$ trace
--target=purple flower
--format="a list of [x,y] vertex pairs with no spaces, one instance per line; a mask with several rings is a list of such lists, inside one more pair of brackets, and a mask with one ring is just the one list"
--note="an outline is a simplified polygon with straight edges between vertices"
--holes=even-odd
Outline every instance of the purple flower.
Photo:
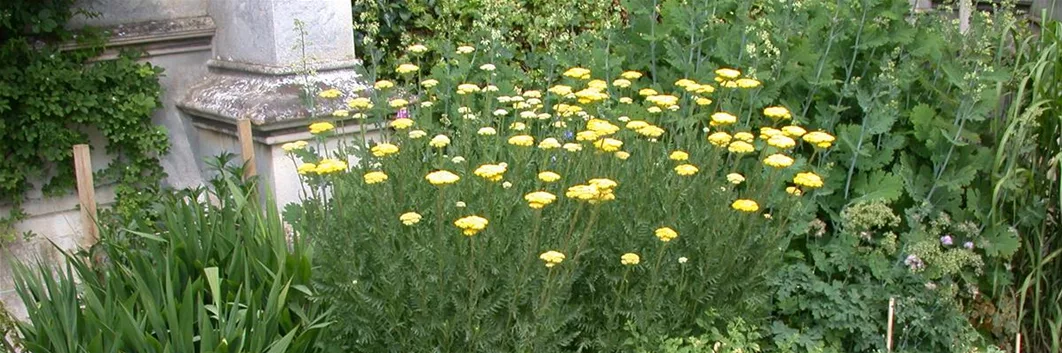
[[569,140],[574,137],[574,133],[573,132],[569,130],[570,131],[565,131],[564,135],[566,140]]
[[974,249],[974,244],[972,241],[968,241],[963,244],[963,246],[964,248],[972,250]]
[[945,246],[949,246],[953,245],[953,238],[949,235],[945,235],[940,238],[940,242]]
[[402,118],[409,118],[409,112],[406,108],[402,108],[397,112],[396,117],[397,118],[401,119]]

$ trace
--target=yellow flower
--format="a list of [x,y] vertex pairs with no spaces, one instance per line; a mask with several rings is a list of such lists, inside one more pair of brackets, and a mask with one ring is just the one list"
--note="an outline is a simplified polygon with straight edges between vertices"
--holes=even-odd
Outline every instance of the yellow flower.
[[669,159],[677,161],[684,161],[688,159],[689,158],[689,154],[687,152],[679,150],[674,150],[676,151],[671,152],[669,156]]
[[408,47],[407,50],[408,51],[412,53],[422,53],[427,51],[429,49],[425,46],[420,44],[415,44]]
[[732,153],[737,153],[741,154],[755,152],[755,149],[753,145],[744,141],[735,141],[731,143],[728,147],[728,151]]
[[728,125],[737,122],[737,117],[729,113],[725,112],[716,112],[711,115],[711,119],[710,126]]
[[759,210],[759,205],[755,201],[746,199],[738,199],[732,203],[731,207],[736,210],[747,212],[755,212]]
[[787,136],[783,135],[776,135],[769,138],[767,142],[770,145],[778,148],[785,149],[791,148],[795,146],[796,142],[791,138]]
[[372,171],[364,174],[363,179],[366,184],[374,184],[381,183],[388,180],[388,175],[380,171]]
[[615,157],[621,160],[626,160],[630,157],[630,153],[625,151],[618,151],[614,153],[614,155]]
[[455,183],[460,180],[459,176],[451,172],[444,170],[439,170],[430,173],[426,175],[425,179],[430,183],[434,185],[442,185],[451,184]]
[[587,131],[581,131],[576,134],[576,140],[579,141],[592,141],[596,140],[600,137],[597,132],[593,131],[585,130]]
[[696,104],[702,106],[709,105],[713,103],[714,102],[710,99],[706,98],[697,98],[695,101]]
[[528,203],[530,208],[536,209],[540,209],[556,200],[556,196],[548,192],[542,191],[537,191],[525,195],[525,199]]
[[802,195],[802,191],[798,188],[793,186],[789,186],[785,189],[787,193],[788,193],[795,196],[798,196]]
[[316,169],[316,164],[312,163],[302,163],[302,164],[298,166],[297,170],[298,174],[303,175],[310,173],[313,173]]
[[738,132],[733,135],[734,139],[735,139],[751,143],[754,141],[754,137],[751,133],[747,132]]
[[649,88],[644,88],[640,90],[639,90],[638,94],[642,96],[651,96],[659,94],[656,90]]
[[619,131],[620,129],[618,126],[614,125],[609,122],[605,120],[595,118],[588,120],[586,126],[587,130],[594,132],[600,136],[605,136],[613,134]]
[[496,135],[496,132],[497,133],[495,128],[491,127],[481,127],[476,133],[483,136]]
[[687,87],[687,89],[699,94],[710,94],[716,91],[715,87],[709,84],[704,84],[702,85],[698,85],[695,87]]
[[640,256],[634,253],[626,253],[621,256],[621,264],[631,266],[639,264],[640,260]]
[[609,95],[598,90],[594,88],[587,88],[574,93],[577,98],[580,104],[587,104],[600,101],[607,99]]
[[647,108],[647,112],[654,114],[663,112],[661,111],[663,110],[659,107],[657,106],[654,106]]
[[406,129],[410,127],[414,124],[414,120],[407,118],[400,118],[392,121],[389,125],[397,130],[401,130]]
[[578,67],[573,67],[564,72],[563,76],[579,79],[589,79],[591,74],[590,70],[584,68]]
[[456,52],[459,54],[469,54],[475,51],[475,48],[471,46],[460,46],[456,48]]
[[356,109],[370,109],[374,106],[370,99],[366,97],[355,98],[347,101],[348,108]]
[[541,149],[549,149],[558,148],[562,146],[556,138],[546,138],[541,141],[538,146]]
[[427,134],[428,133],[422,130],[410,130],[408,134],[409,138],[414,139],[418,139],[426,136]]
[[473,174],[481,177],[490,181],[495,182],[500,181],[507,169],[507,164],[503,163],[498,164],[485,164],[478,167],[473,173]]
[[793,179],[794,184],[805,187],[810,188],[818,188],[823,186],[823,181],[820,176],[812,172],[802,172],[796,174]]
[[565,255],[557,251],[552,250],[542,253],[539,258],[545,262],[545,267],[550,268],[561,263],[565,259]]
[[345,110],[337,110],[333,111],[332,115],[336,117],[345,117],[349,116],[349,111]]
[[789,126],[784,126],[781,130],[785,135],[791,137],[796,138],[804,135],[808,132],[800,126],[791,125]]
[[726,177],[728,181],[732,184],[736,185],[740,184],[745,181],[745,180],[744,176],[738,173],[731,173],[726,176]]
[[748,78],[743,78],[736,80],[737,87],[744,88],[753,88],[761,86],[761,82],[757,80]]
[[642,77],[642,73],[641,73],[637,71],[624,71],[620,76],[626,79],[633,80]]
[[324,159],[317,163],[317,166],[314,171],[317,174],[322,175],[334,173],[344,171],[348,168],[346,162],[335,159]]
[[338,97],[343,93],[337,89],[329,89],[327,90],[321,91],[318,95],[319,97],[324,98],[336,98]]
[[556,85],[549,88],[548,91],[556,95],[562,96],[566,96],[573,93],[572,87],[565,85]]
[[612,84],[617,87],[622,88],[626,88],[632,85],[631,81],[624,79],[620,78],[622,79],[618,79],[614,80]]
[[655,236],[662,242],[668,242],[672,240],[678,236],[678,233],[674,230],[668,227],[661,227],[654,231]]
[[282,149],[287,152],[290,152],[303,149],[309,145],[306,141],[294,141],[296,142],[292,142],[286,143],[282,145]]
[[333,130],[336,127],[332,124],[327,122],[320,122],[318,123],[314,123],[309,126],[309,131],[313,134],[319,134]]
[[792,117],[791,112],[787,108],[780,106],[773,106],[771,107],[764,108],[763,113],[764,116],[777,120],[782,119],[791,119]]
[[691,164],[683,164],[675,167],[674,169],[677,174],[681,176],[688,176],[696,174],[699,170],[697,167]]
[[675,86],[684,88],[690,86],[690,85],[694,85],[698,84],[694,81],[687,79],[683,78],[685,79],[680,79],[675,82],[674,84]]
[[741,76],[741,72],[737,70],[729,68],[722,68],[715,70],[716,77],[728,80],[732,80]]
[[536,90],[531,90],[523,92],[522,96],[528,98],[541,98],[542,94],[540,91]]
[[833,136],[827,133],[820,131],[815,131],[806,134],[802,136],[803,140],[812,144],[820,148],[826,148],[830,147],[835,140]]
[[454,223],[458,228],[462,229],[464,235],[469,236],[473,236],[484,229],[488,225],[489,221],[482,217],[473,215],[458,219]]
[[596,79],[592,80],[587,83],[587,87],[590,88],[596,89],[600,91],[607,89],[607,84],[604,80]]
[[420,83],[423,87],[427,88],[431,88],[437,86],[440,82],[434,79],[428,79],[426,80],[425,80]]
[[759,138],[762,139],[766,140],[774,136],[783,134],[783,131],[770,127],[764,127],[760,128],[760,134]]
[[593,204],[605,201],[614,200],[615,196],[612,190],[618,185],[615,181],[608,179],[599,178],[592,179],[586,184],[582,184],[573,186],[568,189],[565,195],[570,198],[577,199],[583,201],[588,201]]
[[447,146],[450,144],[450,140],[447,136],[439,134],[432,138],[429,142],[429,146],[437,148],[442,148]]
[[474,84],[464,83],[466,84],[461,84],[457,86],[456,94],[462,95],[481,91],[480,87]]
[[658,106],[664,108],[676,105],[678,102],[679,98],[673,95],[652,95],[645,98],[645,100]]
[[772,154],[764,159],[763,162],[766,165],[777,168],[784,168],[789,166],[793,164],[794,162],[793,158],[782,154]]
[[408,101],[404,99],[399,98],[397,99],[393,99],[388,102],[391,107],[396,108],[401,108],[406,106],[410,103]]
[[577,152],[582,150],[582,145],[575,143],[566,143],[561,147],[564,149],[570,152]]
[[633,130],[639,130],[648,126],[650,124],[646,122],[641,120],[632,120],[634,121],[630,121],[624,126],[628,129]]
[[534,145],[534,137],[527,135],[517,135],[509,138],[508,143],[512,145],[524,147],[529,147]]
[[708,137],[709,142],[713,145],[720,147],[728,146],[732,138],[729,134],[725,132],[720,131],[710,134]]
[[396,145],[388,143],[382,143],[372,147],[370,150],[373,155],[377,157],[384,157],[393,154],[398,153],[400,149]]
[[399,220],[405,225],[409,226],[413,225],[417,223],[422,219],[421,215],[415,212],[408,212],[400,215]]
[[395,71],[397,73],[402,74],[406,74],[414,72],[420,69],[419,68],[418,66],[412,64],[406,63],[407,64],[402,64],[397,67]]
[[543,171],[538,174],[537,177],[544,182],[554,182],[560,179],[561,177],[560,175],[554,172],[550,171]]
[[374,84],[374,88],[378,89],[379,90],[387,89],[393,87],[394,87],[394,83],[390,81],[386,80],[380,80]]
[[621,97],[618,101],[619,103],[624,104],[631,104],[633,103],[633,99],[629,97]]
[[623,142],[619,140],[610,138],[606,138],[595,141],[593,145],[604,152],[612,152],[617,151],[623,146]]
[[522,131],[527,129],[527,125],[525,123],[521,122],[514,122],[508,127],[512,130],[518,131]]

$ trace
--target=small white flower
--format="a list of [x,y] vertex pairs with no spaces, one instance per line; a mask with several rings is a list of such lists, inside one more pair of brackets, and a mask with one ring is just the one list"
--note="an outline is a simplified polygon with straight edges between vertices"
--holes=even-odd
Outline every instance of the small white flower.
[[500,96],[496,98],[499,103],[508,103],[512,101],[512,98],[508,96]]
[[524,111],[519,114],[519,115],[521,118],[528,119],[533,119],[537,117],[537,115],[535,112],[531,111]]
[[455,203],[455,207],[459,208],[463,208],[466,207],[466,203],[462,201],[458,201]]
[[630,121],[630,118],[626,116],[620,116],[617,120],[625,123]]
[[503,109],[498,109],[493,112],[493,115],[498,116],[504,116],[508,114],[508,111],[507,111]]
[[686,257],[681,257],[677,259],[680,264],[683,264],[687,262],[688,260],[688,258]]
[[483,91],[488,92],[495,92],[499,90],[499,89],[497,86],[493,85],[489,85],[485,87],[484,86]]
[[433,104],[433,102],[429,101],[426,101],[421,103],[421,107],[426,107],[424,108],[431,107]]
[[479,67],[481,70],[488,71],[492,71],[496,69],[495,65],[488,63],[486,64],[484,64]]
[[511,182],[506,181],[502,183],[502,187],[506,189],[513,187]]
[[456,156],[452,158],[451,161],[456,164],[459,164],[465,161],[465,159],[461,156]]

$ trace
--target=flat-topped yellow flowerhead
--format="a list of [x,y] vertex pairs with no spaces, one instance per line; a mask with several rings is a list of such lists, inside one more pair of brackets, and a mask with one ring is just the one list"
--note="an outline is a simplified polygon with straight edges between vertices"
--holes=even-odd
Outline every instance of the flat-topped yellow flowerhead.
[[761,82],[757,80],[749,78],[742,78],[735,81],[739,88],[755,88],[760,86]]
[[630,157],[630,153],[625,151],[618,151],[614,153],[614,156],[618,159],[622,160],[626,160]]
[[399,65],[396,69],[395,72],[401,74],[407,74],[415,72],[420,69],[419,68],[419,67],[415,65],[408,63],[407,63]]
[[507,170],[507,166],[504,162],[499,164],[485,164],[478,167],[473,173],[473,174],[481,177],[489,181],[496,182],[502,179],[504,174]]
[[803,140],[814,145],[819,148],[829,148],[835,140],[835,137],[825,132],[819,131],[813,131],[815,132],[810,132],[802,136]]
[[407,129],[414,125],[414,120],[407,118],[400,118],[393,120],[390,124],[391,127],[397,129],[395,130],[400,130]]
[[354,98],[347,101],[348,108],[356,109],[371,109],[374,105],[370,99],[366,97],[360,97],[358,98]]
[[496,135],[497,133],[496,129],[492,127],[481,127],[477,132],[478,135],[485,136],[489,136]]
[[556,200],[556,196],[548,192],[542,191],[538,191],[529,193],[524,196],[525,200],[527,201],[530,208],[535,209],[540,209]]
[[806,134],[808,132],[800,126],[790,125],[789,126],[785,126],[781,129],[782,133],[789,137],[796,138],[800,137]]
[[728,68],[722,68],[715,70],[716,77],[728,80],[732,80],[736,79],[741,76],[741,72],[739,70]]
[[655,139],[661,136],[665,133],[664,129],[658,126],[649,124],[649,125],[635,131],[639,134],[646,137]]
[[381,90],[387,89],[393,87],[394,87],[394,83],[390,81],[386,80],[379,80],[381,81],[377,81],[374,85],[374,88]]
[[699,170],[697,167],[691,164],[683,164],[675,167],[674,169],[676,173],[681,176],[690,176],[696,174]]
[[509,138],[508,143],[515,146],[525,147],[529,147],[534,145],[534,138],[529,135],[517,135]]
[[312,163],[301,163],[297,168],[297,172],[301,175],[305,175],[310,173],[314,173],[317,167],[316,164]]
[[731,207],[736,210],[746,212],[755,212],[759,210],[759,205],[755,201],[746,199],[738,199],[732,203]]
[[605,120],[601,119],[594,118],[587,121],[586,126],[586,130],[595,132],[598,136],[606,136],[611,135],[619,131],[621,128]]
[[347,167],[347,163],[343,161],[336,159],[323,159],[317,163],[317,165],[314,171],[317,174],[322,175],[331,174],[339,172],[346,171]]
[[740,184],[745,181],[745,177],[742,175],[738,173],[729,173],[726,177],[728,181],[732,184],[736,185]]
[[640,263],[640,256],[634,253],[626,253],[621,256],[621,264],[623,265],[632,266],[636,265]]
[[639,78],[642,77],[642,73],[641,73],[637,71],[626,71],[621,74],[622,78],[630,80],[634,80]]
[[459,54],[469,54],[475,51],[475,48],[471,46],[464,45],[456,48],[456,52]]
[[415,44],[408,47],[407,46],[407,51],[418,54],[426,52],[428,49],[427,47],[421,44]]
[[363,179],[366,184],[374,184],[381,183],[388,180],[388,176],[384,172],[378,171],[372,171],[364,174]]
[[708,135],[708,139],[711,144],[715,146],[722,147],[728,146],[732,140],[732,136],[725,132],[719,131]]
[[668,242],[678,237],[678,233],[671,228],[667,227],[661,227],[654,231],[655,236],[662,242]]
[[754,146],[747,142],[738,140],[740,141],[732,141],[728,147],[728,151],[732,153],[740,154],[744,154],[754,152],[755,150]]
[[789,186],[787,187],[786,188],[786,192],[792,195],[796,196],[800,196],[804,192],[798,188],[793,186]]
[[818,188],[823,186],[823,182],[822,178],[818,175],[814,173],[810,172],[802,172],[796,174],[793,179],[793,183],[797,185],[809,188]]
[[789,166],[794,163],[794,159],[788,156],[781,154],[772,154],[764,159],[763,162],[766,165],[777,168],[784,168]]
[[282,149],[287,152],[292,152],[296,150],[301,150],[308,146],[308,142],[299,140],[301,141],[288,142],[282,145]]
[[337,89],[332,88],[334,89],[330,89],[324,90],[318,93],[318,96],[322,98],[336,98],[343,94],[342,93],[342,92]]
[[415,212],[408,212],[400,215],[399,220],[405,225],[409,226],[413,225],[417,223],[421,220],[422,216]]
[[791,112],[787,108],[780,106],[774,106],[770,107],[764,108],[763,113],[764,116],[777,120],[788,119],[792,118]]
[[622,79],[617,79],[612,82],[613,86],[621,88],[626,88],[631,86],[632,82],[627,79],[626,79],[620,78]]
[[590,77],[591,71],[587,69],[579,67],[573,67],[564,72],[563,76],[579,79],[589,79]]
[[372,147],[370,150],[373,155],[377,157],[383,157],[394,154],[398,153],[400,149],[396,145],[388,143],[382,143]]
[[783,135],[776,135],[771,137],[767,141],[768,145],[779,148],[784,149],[788,149],[793,147],[796,145],[796,141],[790,137]]
[[716,112],[711,115],[710,120],[710,126],[720,126],[733,124],[737,122],[737,118],[735,115],[725,112]]
[[468,236],[472,236],[485,229],[489,222],[488,220],[482,217],[471,215],[459,219],[454,222],[455,226],[461,229],[464,235]]
[[539,258],[544,261],[547,268],[550,268],[558,264],[562,263],[565,258],[565,255],[557,251],[552,250],[542,253]]
[[429,79],[425,80],[420,83],[423,87],[427,88],[431,88],[437,86],[439,83],[439,81],[434,79]]
[[440,134],[432,138],[429,142],[429,146],[437,148],[442,148],[448,146],[450,143],[450,139],[445,135]]
[[335,127],[334,125],[328,122],[317,122],[319,123],[314,123],[309,126],[309,131],[313,134],[319,134],[333,130]]
[[594,146],[600,150],[606,152],[614,152],[619,150],[623,146],[623,142],[619,140],[610,138],[604,138],[593,142]]
[[538,172],[537,178],[542,181],[549,183],[554,182],[562,178],[561,177],[560,175],[554,172],[550,171],[544,171],[539,173]]
[[425,177],[426,180],[433,185],[447,185],[455,183],[460,180],[459,176],[451,172],[444,170],[440,170],[429,173]]
[[771,127],[761,127],[760,132],[759,139],[767,140],[774,136],[784,134],[784,132],[778,129]]
[[559,141],[555,138],[550,137],[552,138],[548,138],[544,139],[539,143],[538,148],[543,149],[550,149],[559,148],[562,146]]

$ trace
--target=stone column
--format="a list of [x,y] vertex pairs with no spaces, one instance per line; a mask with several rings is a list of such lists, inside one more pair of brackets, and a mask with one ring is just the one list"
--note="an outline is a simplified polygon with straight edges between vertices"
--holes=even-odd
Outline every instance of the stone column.
[[[278,206],[297,201],[301,190],[294,164],[280,147],[283,143],[312,138],[305,127],[314,121],[331,119],[331,111],[345,108],[344,98],[331,100],[319,100],[314,109],[307,108],[300,96],[307,81],[318,89],[337,88],[347,93],[358,92],[365,88],[354,68],[360,63],[356,60],[352,27],[352,12],[350,0],[212,0],[209,12],[217,27],[213,43],[213,54],[208,63],[210,73],[186,93],[178,105],[197,128],[198,155],[208,157],[227,152],[239,154],[239,147],[235,133],[236,122],[241,118],[249,118],[252,122],[258,172],[262,182],[276,197]],[[353,129],[337,129],[338,138],[354,133]]]

